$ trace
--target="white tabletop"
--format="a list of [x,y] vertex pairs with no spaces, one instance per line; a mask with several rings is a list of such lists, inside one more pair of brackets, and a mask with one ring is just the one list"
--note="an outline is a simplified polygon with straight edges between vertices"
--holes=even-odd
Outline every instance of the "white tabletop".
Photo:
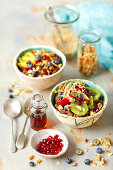
[[[39,165],[37,164],[33,169],[48,170],[56,170],[63,169],[67,170],[75,168],[79,170],[86,170],[93,169],[93,166],[88,166],[84,164],[84,159],[88,158],[94,160],[94,156],[96,153],[96,147],[89,147],[90,142],[94,139],[99,138],[107,137],[113,140],[113,106],[112,102],[113,90],[113,75],[104,68],[100,67],[97,75],[87,78],[92,81],[100,85],[107,92],[109,102],[107,107],[99,121],[92,126],[87,128],[81,129],[73,129],[67,126],[60,123],[55,116],[50,106],[49,101],[49,94],[52,88],[48,90],[39,92],[44,95],[45,99],[49,106],[47,112],[48,120],[48,124],[47,128],[53,128],[58,130],[64,133],[67,137],[69,141],[69,147],[67,151],[64,155],[59,158],[55,159],[46,159],[39,157],[31,147],[30,142],[31,138],[35,131],[30,128],[30,122],[28,121],[27,127],[25,132],[26,138],[25,148],[14,153],[10,153],[9,149],[11,126],[11,122],[9,118],[4,115],[2,108],[4,101],[8,96],[8,85],[12,80],[16,81],[17,86],[22,87],[27,87],[21,83],[16,74],[12,65],[13,56],[22,48],[32,45],[40,44],[45,43],[41,41],[44,39],[44,21],[43,14],[45,6],[49,4],[49,0],[41,2],[37,1],[28,1],[24,0],[20,1],[14,0],[10,0],[10,2],[6,0],[1,0],[0,5],[0,56],[0,92],[0,150],[0,170],[30,170],[33,168],[29,166],[29,160],[28,158],[30,154],[35,155],[34,162],[38,159],[42,159],[42,163]],[[76,63],[76,59],[71,62],[67,62],[67,64],[63,74],[61,78],[58,82],[68,79],[73,78],[86,78],[82,75],[77,71]],[[25,115],[21,114],[18,118],[14,120],[14,124],[15,138],[19,135],[22,129],[25,119]],[[104,154],[101,155],[107,160],[107,166],[102,166],[101,169],[112,170],[113,166],[112,156],[108,157]],[[65,162],[67,157],[71,158],[78,164],[77,167],[73,167]],[[80,148],[84,150],[85,153],[79,157],[75,153],[75,148]],[[23,104],[25,100],[20,97],[16,98]],[[81,140],[85,138],[89,139],[88,140],[87,144]],[[58,166],[56,165],[56,161],[60,161],[61,164]],[[113,145],[108,149],[113,152]],[[85,148],[89,148],[89,152],[85,152]],[[51,1],[51,4],[54,4],[55,2]],[[75,132],[72,135],[72,129]],[[109,137],[108,133],[112,133]],[[99,165],[98,161],[95,162]],[[104,145],[101,146],[104,148]],[[56,2],[58,3],[61,1]],[[28,97],[29,95],[25,96]]]

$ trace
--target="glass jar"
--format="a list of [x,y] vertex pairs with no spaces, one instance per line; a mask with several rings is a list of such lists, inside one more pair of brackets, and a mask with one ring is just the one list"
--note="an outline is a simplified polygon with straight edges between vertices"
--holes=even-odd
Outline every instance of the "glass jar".
[[99,33],[95,30],[86,30],[81,32],[80,32],[78,36],[78,45],[77,60],[78,70],[83,74],[87,76],[92,75],[90,74],[95,74],[97,72],[98,68],[98,58],[100,46],[100,41],[101,37]]
[[74,9],[70,6],[56,6],[52,7],[52,13],[53,15],[51,17],[49,10],[46,11],[44,15],[47,22],[46,31],[47,31],[46,35],[46,39],[49,45],[51,45],[63,52],[67,59],[69,59],[73,57],[76,54],[77,50],[77,39],[78,25],[79,13]]
[[30,102],[30,113],[31,111],[30,120],[31,128],[35,130],[39,130],[45,128],[47,125],[47,121],[46,110],[48,106],[47,103],[45,103],[42,95],[38,94],[37,94],[33,96]]

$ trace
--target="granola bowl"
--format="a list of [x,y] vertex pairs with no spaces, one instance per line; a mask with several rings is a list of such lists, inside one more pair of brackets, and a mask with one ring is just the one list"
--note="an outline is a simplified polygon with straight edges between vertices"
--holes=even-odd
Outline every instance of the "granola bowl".
[[[22,50],[15,56],[13,64],[16,72],[18,76],[22,81],[24,83],[28,86],[36,90],[44,90],[50,87],[56,83],[58,81],[62,74],[65,66],[66,64],[66,59],[64,54],[60,51],[53,47],[44,45],[36,45],[38,46],[33,46]],[[53,53],[56,56],[52,56]],[[49,56],[50,54],[51,52],[51,56]],[[50,69],[51,66],[51,71]]]
[[[78,79],[69,79],[71,80],[67,80],[60,83],[53,88],[50,94],[50,103],[54,113],[59,120],[60,121],[64,124],[68,125],[74,128],[84,128],[93,125],[101,116],[107,105],[108,100],[106,92],[98,85],[88,80]],[[69,102],[65,98],[65,101],[64,100],[64,94],[63,94],[63,99],[59,99],[58,108],[56,104],[56,99],[61,93],[61,88],[65,87],[64,89],[64,93],[70,88],[74,88],[69,86],[71,85],[69,84],[75,84],[75,86],[76,87],[80,87],[76,85],[77,82],[84,84],[84,90],[86,85],[87,87],[87,89],[90,88],[90,92],[92,88],[93,89],[99,94],[99,98],[98,99],[98,95],[95,93],[92,94],[94,101],[92,105],[90,105],[93,102],[90,99],[88,104],[87,102],[89,97],[87,96],[89,93],[89,90],[87,90],[86,91],[87,95],[85,93],[86,92],[81,92],[84,100],[84,98],[87,98],[87,100],[85,99],[87,101],[81,101],[82,104],[80,105],[78,98],[78,96],[74,99],[75,101],[72,101],[70,105],[70,98],[71,97],[73,97],[69,94],[70,96],[68,96]],[[71,105],[70,107],[67,107],[67,111],[64,110],[66,110],[65,107]],[[64,106],[61,106],[63,102],[65,103]],[[75,105],[76,101],[77,100],[78,100],[77,103],[78,101],[77,105]],[[79,110],[83,107],[84,110]],[[59,94],[56,93],[60,90]],[[97,96],[98,100],[96,101],[95,102]],[[96,107],[100,107],[99,106],[101,105],[100,109]],[[89,105],[93,107],[86,107],[89,106]],[[81,116],[80,114],[81,112],[82,114]],[[66,103],[67,101],[68,103],[68,104]],[[78,93],[79,89],[77,92]],[[95,96],[93,95],[96,94]],[[71,112],[73,111],[74,113]],[[80,111],[80,113],[78,112]],[[86,114],[85,112],[86,110]],[[80,97],[80,94],[79,95]],[[74,98],[71,98],[72,99]],[[91,110],[92,109],[94,110]]]

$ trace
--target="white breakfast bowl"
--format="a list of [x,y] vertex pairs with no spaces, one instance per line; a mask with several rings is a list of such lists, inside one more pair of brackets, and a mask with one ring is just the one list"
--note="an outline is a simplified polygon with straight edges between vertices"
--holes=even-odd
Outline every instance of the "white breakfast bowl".
[[[51,129],[42,129],[44,130],[39,130],[36,134],[32,136],[31,143],[32,148],[36,151],[38,155],[46,158],[56,158],[62,155],[67,151],[68,147],[68,140],[66,136],[64,134],[57,130]],[[60,152],[56,155],[49,155],[43,154],[37,151],[37,149],[36,149],[39,142],[46,138],[50,136],[55,136],[57,134],[59,135],[59,139],[60,137],[63,141],[62,142],[64,146],[62,147],[62,151]]]
[[[66,64],[66,58],[64,54],[60,51],[53,47],[44,45],[35,45],[37,46],[32,46],[28,48],[23,49],[17,53],[14,59],[13,64],[16,72],[18,76],[23,82],[24,83],[30,87],[36,90],[44,90],[50,87],[56,83],[58,81],[62,74],[65,66]],[[56,54],[61,58],[63,66],[62,64],[62,66],[57,72],[51,75],[50,75],[43,77],[30,77],[24,74],[18,69],[17,64],[17,58],[23,54],[24,53],[30,50],[34,50],[34,49],[38,50],[41,49],[45,49],[46,51],[50,51],[55,53]]]

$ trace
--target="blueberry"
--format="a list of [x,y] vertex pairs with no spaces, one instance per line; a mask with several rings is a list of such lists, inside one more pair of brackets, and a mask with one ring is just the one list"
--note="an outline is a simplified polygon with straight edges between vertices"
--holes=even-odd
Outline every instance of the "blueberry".
[[36,55],[36,60],[39,61],[41,60],[41,56],[40,55]]
[[73,85],[72,84],[68,87],[71,88]]
[[85,159],[84,162],[86,165],[90,165],[90,159]]
[[27,60],[27,64],[30,64],[31,63],[30,60]]
[[101,148],[97,148],[96,152],[99,154],[103,153],[102,152],[102,149]]
[[79,98],[82,98],[83,96],[82,92],[81,94],[80,92],[78,95]]
[[31,68],[34,66],[32,64],[28,64],[28,67]]
[[35,77],[37,75],[37,71],[32,71],[32,73]]
[[59,60],[55,59],[54,62],[55,64],[59,64],[61,62]]
[[34,166],[34,162],[30,161],[32,162],[29,162],[29,164],[32,168]]
[[72,159],[68,158],[67,157],[66,161],[69,165],[70,164],[72,163]]
[[13,92],[13,90],[12,89],[8,89],[8,92]]
[[58,93],[58,98],[60,98],[61,100],[63,93],[61,92]]
[[48,63],[48,66],[51,66],[52,64],[50,60]]
[[68,111],[67,106],[69,105],[65,105],[64,108],[67,112]]
[[13,95],[11,94],[10,93],[9,98],[13,98]]
[[94,93],[91,91],[88,92],[92,95]]

